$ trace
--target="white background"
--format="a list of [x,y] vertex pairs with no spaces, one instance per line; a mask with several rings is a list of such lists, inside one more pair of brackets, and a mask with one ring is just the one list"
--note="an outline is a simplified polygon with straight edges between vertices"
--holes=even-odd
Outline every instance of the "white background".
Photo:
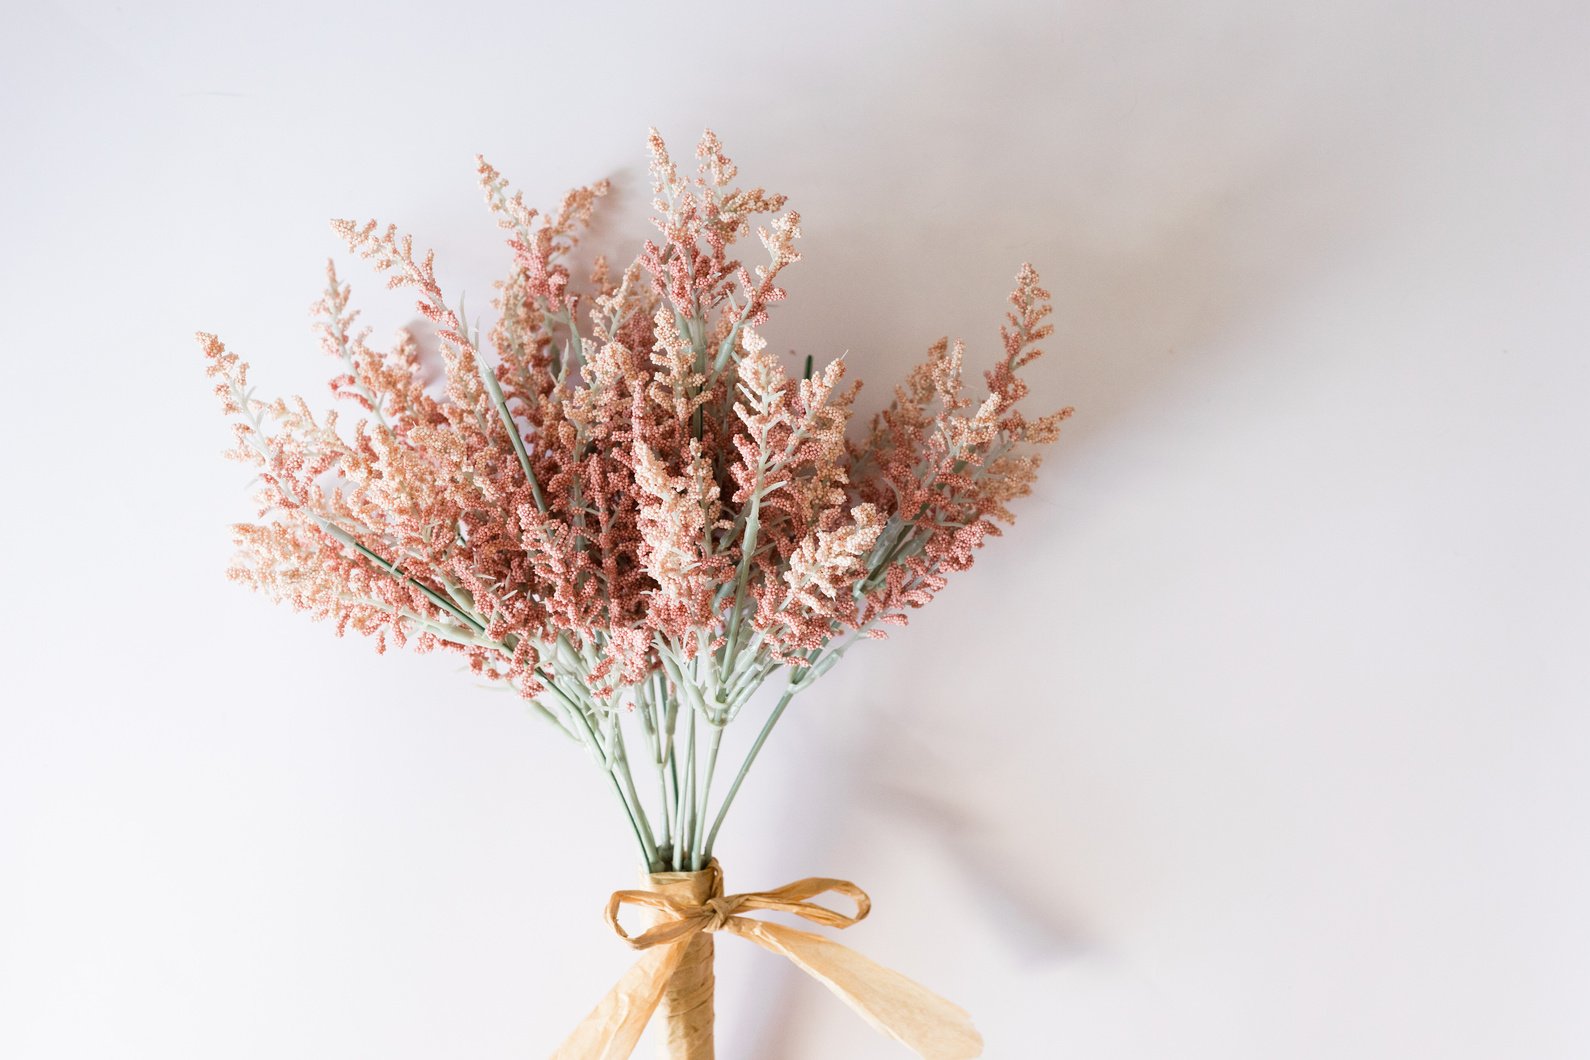
[[[804,217],[804,256],[767,331],[776,347],[850,358],[875,404],[939,334],[963,335],[987,359],[1015,269],[1030,259],[1056,294],[1058,334],[1034,375],[1035,405],[1079,408],[1014,529],[898,638],[854,654],[785,720],[722,837],[730,889],[758,889],[811,873],[853,877],[874,894],[876,914],[843,940],[971,1009],[994,1057],[1581,1057],[1590,1054],[1590,714],[1586,710],[1587,562],[1590,17],[1582,3],[1060,5],[555,5],[8,3],[0,40],[0,289],[5,311],[3,712],[0,716],[0,1057],[521,1057],[545,1054],[631,960],[598,917],[607,892],[634,880],[625,829],[590,763],[502,693],[480,691],[445,657],[382,656],[224,582],[229,523],[253,512],[190,332],[215,329],[249,359],[262,390],[322,396],[327,362],[306,329],[336,215],[394,220],[437,249],[443,282],[481,308],[508,259],[473,181],[480,150],[539,203],[603,175],[617,183],[594,244],[616,253],[645,234],[644,133],[656,123],[682,157],[710,123],[750,180],[788,193]],[[732,939],[720,946],[721,1054],[779,1058],[904,1056],[814,984]],[[382,334],[413,316],[358,264],[345,268]]]

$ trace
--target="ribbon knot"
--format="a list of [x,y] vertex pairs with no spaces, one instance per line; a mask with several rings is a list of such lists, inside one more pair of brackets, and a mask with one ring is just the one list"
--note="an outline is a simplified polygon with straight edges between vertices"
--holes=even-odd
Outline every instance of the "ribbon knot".
[[740,896],[709,898],[705,903],[705,908],[711,912],[711,918],[702,930],[713,932],[722,930],[730,919],[741,906]]
[[[610,896],[605,916],[612,929],[633,948],[646,951],[554,1054],[556,1060],[617,1059],[629,1056],[662,997],[670,977],[680,965],[690,938],[700,932],[730,932],[787,958],[822,983],[880,1031],[932,1060],[962,1060],[980,1055],[983,1042],[963,1010],[906,977],[820,935],[744,915],[756,911],[783,912],[825,926],[842,929],[855,925],[870,913],[870,897],[851,881],[812,877],[769,891],[724,896],[721,867],[712,860],[705,897],[687,901],[652,890],[620,890]],[[631,937],[618,920],[625,905],[648,908],[655,913],[651,928]],[[857,910],[851,916],[812,901],[830,892],[853,900]]]

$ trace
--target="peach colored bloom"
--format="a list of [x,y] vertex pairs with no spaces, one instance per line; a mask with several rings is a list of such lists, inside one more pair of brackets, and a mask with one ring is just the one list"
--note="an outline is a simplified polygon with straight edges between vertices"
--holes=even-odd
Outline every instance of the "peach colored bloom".
[[[574,190],[550,214],[531,209],[492,166],[478,159],[479,182],[513,252],[485,339],[470,330],[444,297],[431,256],[393,226],[335,220],[333,230],[395,287],[410,287],[439,335],[442,386],[427,388],[414,337],[401,333],[390,348],[373,347],[334,268],[314,309],[321,346],[339,363],[329,389],[354,415],[316,414],[304,401],[256,398],[244,363],[211,335],[199,336],[224,409],[235,420],[236,456],[258,469],[260,522],[238,526],[232,578],[377,642],[460,652],[479,676],[508,683],[603,764],[651,867],[701,865],[739,780],[707,829],[712,765],[698,781],[695,718],[704,729],[702,757],[716,764],[716,738],[766,680],[782,672],[787,686],[772,719],[853,643],[925,604],[976,552],[1035,481],[1039,446],[1053,441],[1069,409],[1030,420],[1019,409],[1028,387],[1020,375],[1051,331],[1049,297],[1031,266],[1022,265],[984,395],[966,393],[963,344],[938,341],[861,436],[847,438],[857,384],[841,387],[846,367],[838,360],[803,378],[790,373],[764,336],[783,270],[798,262],[799,217],[779,194],[736,186],[737,170],[711,131],[699,142],[697,175],[683,177],[655,130],[648,139],[657,233],[617,275],[599,258],[578,281],[571,258],[607,183]],[[649,810],[635,790],[624,733],[635,715],[661,789]],[[747,268],[734,248],[755,229],[766,259]]]

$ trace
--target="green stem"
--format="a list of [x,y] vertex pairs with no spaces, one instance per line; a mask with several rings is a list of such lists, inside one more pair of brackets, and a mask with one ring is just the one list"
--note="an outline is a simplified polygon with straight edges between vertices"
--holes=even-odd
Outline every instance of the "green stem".
[[[706,857],[711,856],[716,838],[726,815],[753,763],[774,726],[795,694],[794,687],[786,689],[773,709],[754,742],[727,793],[705,841],[702,854]],[[792,676],[792,685],[804,672],[804,668]]]
[[[670,812],[677,823],[681,800],[680,772],[678,758],[674,747],[671,742],[667,760],[668,774],[668,789],[670,800]],[[676,826],[673,837],[673,850],[676,854],[683,841],[683,836]]]
[[638,707],[648,739],[649,750],[658,785],[660,834],[656,836],[659,854],[663,855],[672,846],[672,809],[669,802],[667,786],[666,756],[662,731],[663,712],[664,708],[658,697],[656,681],[649,677],[636,689],[639,701]]
[[660,871],[662,867],[650,826],[634,784],[629,766],[622,733],[622,726],[616,716],[612,720],[616,749],[616,753],[613,759],[612,771],[616,773],[621,769],[623,787],[641,845],[649,871]]
[[683,871],[685,852],[692,848],[694,831],[697,825],[695,807],[696,718],[698,711],[691,709],[685,772],[684,789],[678,807],[680,818],[676,833],[676,842],[674,854],[674,871]]
[[667,771],[665,765],[660,759],[657,763],[657,776],[659,795],[659,804],[661,808],[660,819],[662,831],[660,849],[672,847],[672,808],[669,800],[667,780]]
[[533,671],[540,680],[563,701],[570,714],[579,721],[582,740],[593,755],[600,759],[605,773],[630,823],[642,858],[647,864],[651,863],[654,851],[648,851],[640,826],[619,782],[609,757],[604,751],[586,712],[559,686],[539,666]]
[[532,468],[518,427],[508,407],[495,373],[485,360],[477,355],[477,365],[481,376],[488,390],[488,394],[510,439],[515,453],[532,491],[533,498],[539,511],[545,514],[547,509],[538,480]]
[[[698,821],[705,821],[709,810],[710,793],[724,727],[716,724],[712,726],[712,733],[707,764],[696,814]],[[693,871],[700,871],[703,867],[705,852],[702,841],[703,831],[698,827],[693,850],[691,867]]]

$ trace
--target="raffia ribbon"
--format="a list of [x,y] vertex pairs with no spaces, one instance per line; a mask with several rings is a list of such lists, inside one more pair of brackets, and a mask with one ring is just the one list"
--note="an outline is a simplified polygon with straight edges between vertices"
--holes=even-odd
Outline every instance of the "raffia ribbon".
[[[810,877],[771,891],[723,896],[721,867],[713,860],[709,896],[698,904],[653,891],[621,890],[611,895],[605,917],[618,935],[643,954],[555,1052],[553,1060],[624,1060],[631,1055],[691,942],[701,932],[730,932],[783,956],[823,984],[882,1033],[896,1039],[928,1060],[963,1060],[981,1055],[983,1041],[964,1010],[897,972],[823,936],[743,915],[757,910],[790,913],[823,926],[844,929],[856,924],[870,912],[870,898],[852,881]],[[624,905],[641,906],[654,911],[653,927],[632,937],[618,921]],[[809,900],[830,892],[852,899],[857,913],[848,916]]]

